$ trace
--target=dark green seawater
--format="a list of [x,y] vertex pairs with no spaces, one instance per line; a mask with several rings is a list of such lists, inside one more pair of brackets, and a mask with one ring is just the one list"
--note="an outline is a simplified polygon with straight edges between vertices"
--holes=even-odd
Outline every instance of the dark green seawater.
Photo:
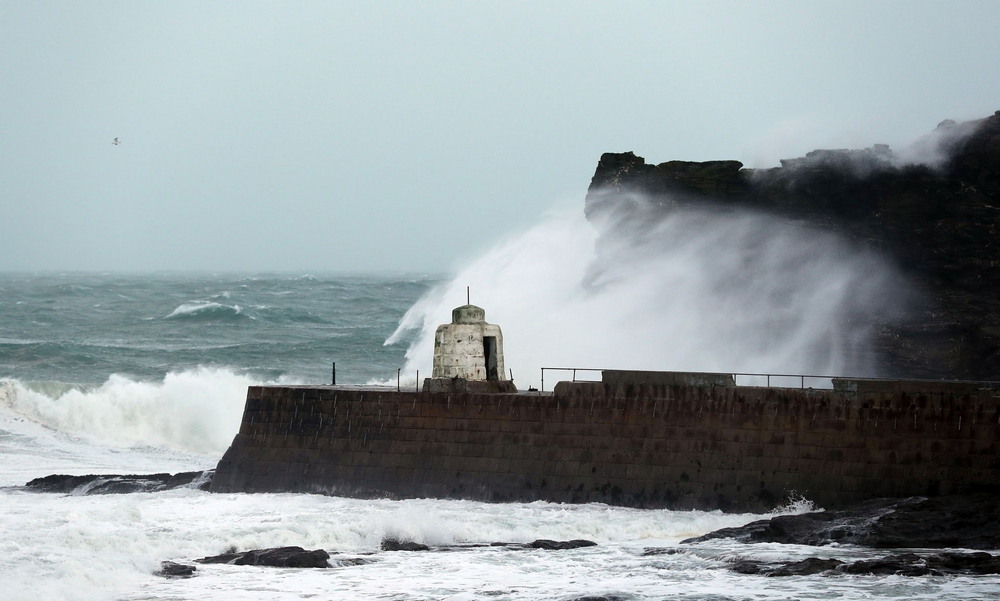
[[383,346],[407,309],[439,280],[430,276],[231,274],[69,274],[0,274],[0,377],[26,382],[56,382],[87,386],[101,385],[114,373],[138,381],[159,381],[169,374],[205,367],[222,369],[258,380],[297,383],[330,383],[332,363],[336,362],[338,385],[395,380],[397,369],[403,366],[407,342]]

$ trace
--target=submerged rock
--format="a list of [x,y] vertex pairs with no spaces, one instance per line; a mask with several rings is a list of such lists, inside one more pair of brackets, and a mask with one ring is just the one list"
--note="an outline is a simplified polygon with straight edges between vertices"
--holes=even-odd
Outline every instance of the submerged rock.
[[193,577],[197,569],[195,566],[177,563],[172,561],[162,561],[160,570],[154,573],[155,575],[167,578],[188,578]]
[[353,567],[371,564],[378,561],[374,559],[358,557],[331,557],[330,561],[331,567]]

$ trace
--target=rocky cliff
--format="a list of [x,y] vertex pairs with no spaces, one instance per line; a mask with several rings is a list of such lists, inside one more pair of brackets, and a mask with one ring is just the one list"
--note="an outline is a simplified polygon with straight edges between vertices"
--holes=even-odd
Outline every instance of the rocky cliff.
[[586,212],[591,219],[612,208],[629,210],[641,196],[645,207],[664,213],[689,205],[717,210],[750,210],[802,221],[836,232],[847,240],[891,258],[918,292],[919,302],[911,304],[905,316],[885,316],[875,325],[877,348],[885,377],[1000,380],[1000,170],[1000,111],[989,118],[961,123],[945,121],[916,147],[920,152],[919,162],[911,152],[895,152],[884,144],[861,150],[817,150],[772,169],[745,169],[739,161],[669,162],[653,165],[631,152],[603,154],[587,195]]

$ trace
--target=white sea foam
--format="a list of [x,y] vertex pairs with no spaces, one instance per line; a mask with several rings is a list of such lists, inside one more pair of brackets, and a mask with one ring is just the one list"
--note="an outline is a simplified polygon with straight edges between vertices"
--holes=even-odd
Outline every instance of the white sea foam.
[[181,304],[165,317],[167,319],[175,319],[209,317],[217,316],[224,317],[246,316],[252,319],[253,317],[245,314],[241,306],[237,304],[228,305],[212,301],[192,301]]
[[[552,592],[590,592],[602,584],[590,567],[602,557],[632,560],[624,548],[676,544],[681,538],[716,528],[742,524],[758,516],[699,512],[649,511],[593,505],[574,506],[543,503],[503,505],[441,500],[369,501],[307,495],[214,495],[192,490],[177,490],[164,493],[85,497],[5,492],[7,513],[0,517],[0,536],[10,547],[0,560],[12,578],[10,599],[30,599],[41,595],[59,599],[152,598],[253,598],[264,590],[278,598],[291,598],[304,592],[375,599],[386,593],[404,594],[409,586],[416,598],[441,598],[432,591],[468,592],[500,587],[530,590],[540,585]],[[279,571],[201,565],[198,579],[182,583],[165,581],[151,576],[161,560],[188,561],[234,548],[238,550],[294,545],[353,555],[377,552],[380,541],[388,534],[436,545],[501,542],[528,542],[537,538],[593,540],[606,549],[555,554],[497,549],[459,551],[422,556],[408,553],[382,553],[374,564],[320,577],[301,571],[291,580]],[[613,576],[618,568],[608,567],[604,576]],[[247,569],[254,572],[253,584],[246,579]],[[563,579],[570,576],[581,580],[574,585]],[[699,569],[707,561],[695,559]]]
[[696,210],[679,210],[638,223],[612,215],[593,224],[577,210],[555,211],[530,231],[503,242],[460,271],[451,281],[430,291],[408,311],[386,344],[392,344],[417,331],[407,353],[406,377],[430,371],[435,327],[449,318],[452,308],[466,302],[466,286],[471,288],[472,302],[486,308],[487,320],[500,325],[504,333],[505,360],[520,388],[539,384],[541,367],[562,367],[852,375],[876,375],[869,344],[870,315],[891,315],[905,294],[891,267],[876,255],[853,249],[831,234],[771,216],[735,212],[722,214]]
[[10,379],[0,380],[0,407],[8,413],[8,419],[20,418],[29,420],[51,430],[105,445],[123,447],[146,446],[200,454],[222,454],[238,430],[248,386],[259,383],[248,377],[225,369],[201,367],[197,369],[167,374],[161,382],[138,381],[122,375],[113,375],[101,386],[86,389],[55,383],[25,383]]
[[[692,511],[640,510],[599,505],[497,504],[440,500],[360,500],[312,495],[270,494],[212,494],[189,489],[154,493],[84,497],[0,491],[5,510],[0,515],[0,571],[5,577],[4,600],[16,601],[54,598],[70,600],[265,599],[291,600],[304,598],[505,600],[562,599],[612,593],[637,599],[896,599],[901,598],[974,599],[995,596],[1000,578],[947,579],[840,577],[766,578],[736,574],[723,568],[735,559],[796,560],[809,557],[872,558],[879,553],[848,546],[818,548],[782,545],[742,545],[725,539],[680,547],[681,553],[644,555],[645,548],[676,548],[681,539],[719,528],[735,526],[766,516]],[[227,551],[287,545],[325,549],[338,558],[364,558],[371,563],[328,570],[285,570],[224,565],[199,565],[194,579],[168,580],[152,575],[163,559],[192,564],[194,559]],[[566,551],[516,550],[500,547],[476,547],[444,552],[378,552],[379,542],[389,534],[435,545],[530,541],[538,538],[594,540],[598,546]]]

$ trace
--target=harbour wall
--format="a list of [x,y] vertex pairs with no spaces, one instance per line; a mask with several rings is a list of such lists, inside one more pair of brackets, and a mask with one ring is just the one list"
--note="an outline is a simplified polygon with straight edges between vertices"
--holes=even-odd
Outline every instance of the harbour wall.
[[218,466],[211,487],[214,492],[306,492],[359,497],[418,498],[457,498],[499,502],[544,500],[575,503],[598,502],[625,506],[738,511],[770,509],[790,498],[804,497],[828,509],[875,497],[925,496],[984,491],[1000,492],[1000,388],[995,384],[872,380],[834,380],[832,390],[737,386],[729,374],[605,371],[601,382],[559,382],[552,393],[419,392],[367,387],[305,386],[250,386],[240,429]]

